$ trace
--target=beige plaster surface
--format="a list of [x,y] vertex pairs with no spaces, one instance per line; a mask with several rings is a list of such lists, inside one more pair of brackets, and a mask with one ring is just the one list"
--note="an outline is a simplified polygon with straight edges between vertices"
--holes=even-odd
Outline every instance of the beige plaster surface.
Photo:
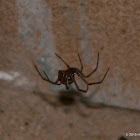
[[[6,0],[0,0],[0,97],[0,107],[1,111],[0,120],[0,139],[4,140],[15,139],[45,139],[71,139],[107,139],[109,135],[112,139],[116,139],[122,136],[127,132],[140,132],[139,129],[140,89],[140,59],[139,26],[139,1],[137,0],[64,0]],[[80,54],[84,67],[84,73],[87,74],[95,68],[97,59],[98,51],[100,55],[99,67],[96,73],[86,80],[90,82],[99,81],[103,76],[109,66],[110,70],[102,85],[90,86],[87,93],[78,93],[74,85],[67,91],[63,85],[59,86],[53,85],[42,80],[34,66],[36,64],[40,71],[45,71],[53,81],[57,78],[58,70],[66,69],[66,67],[55,55],[55,53],[59,54],[70,66],[80,68],[80,63],[78,59],[78,53]],[[83,86],[80,79],[76,79],[82,88],[86,86]],[[68,100],[65,105],[65,97],[68,93]],[[95,109],[95,103],[101,108]],[[82,108],[82,115],[77,108]],[[61,94],[63,95],[61,101]],[[63,130],[59,128],[65,128]],[[137,139],[138,137],[132,138]]]

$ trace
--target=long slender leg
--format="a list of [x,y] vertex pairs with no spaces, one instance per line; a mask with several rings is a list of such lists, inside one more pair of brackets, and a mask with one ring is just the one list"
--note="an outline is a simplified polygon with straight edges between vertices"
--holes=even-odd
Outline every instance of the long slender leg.
[[90,85],[99,84],[103,82],[110,68],[109,67],[101,81],[92,83],[88,83],[88,85]]
[[83,81],[88,85],[88,83],[86,79],[85,80],[84,76],[82,72],[78,70],[76,73],[79,77],[80,76]]
[[79,71],[76,72],[78,76],[80,76],[83,81],[87,84],[89,85],[98,84],[102,83],[106,76],[110,68],[109,67],[101,81],[92,83],[88,83],[84,77],[83,73],[82,73]]
[[66,89],[69,89],[69,84],[67,79],[66,84]]
[[72,80],[73,80],[75,85],[77,89],[78,90],[82,92],[87,92],[88,90],[88,86],[87,84],[87,89],[85,90],[80,89],[74,77],[72,76],[71,75]]
[[36,65],[35,66],[35,67],[37,71],[43,80],[44,80],[51,83],[57,85],[61,85],[59,84],[58,83],[59,79],[58,79],[54,82],[53,82],[48,78],[47,74],[43,71],[45,75],[47,78],[47,79],[41,75],[41,74],[38,69]]
[[48,79],[48,83],[49,82],[56,85],[60,85],[61,84],[57,82],[59,82],[59,78],[54,82],[50,80],[44,70],[43,72]]
[[87,75],[84,75],[86,78],[90,76],[97,70],[99,62],[99,52],[98,55],[96,67],[91,73],[86,76]]
[[83,66],[79,53],[78,56],[80,61],[81,67],[81,73],[83,69]]
[[70,68],[70,67],[59,55],[55,53],[57,57],[63,61],[68,68]]

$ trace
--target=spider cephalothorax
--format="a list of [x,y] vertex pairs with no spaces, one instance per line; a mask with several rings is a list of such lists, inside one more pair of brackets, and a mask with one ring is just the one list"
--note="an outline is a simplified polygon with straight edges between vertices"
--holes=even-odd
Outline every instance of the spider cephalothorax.
[[[82,92],[87,92],[88,90],[88,85],[93,85],[102,83],[106,76],[109,70],[109,67],[107,70],[104,76],[101,81],[98,82],[88,83],[86,79],[84,78],[87,78],[93,74],[97,69],[98,67],[99,58],[99,54],[98,52],[98,57],[96,67],[92,72],[87,75],[84,75],[82,72],[83,69],[83,65],[80,57],[78,53],[78,55],[81,65],[81,70],[77,69],[79,68],[70,67],[60,56],[56,54],[57,56],[58,57],[64,62],[68,69],[66,70],[59,70],[58,73],[58,77],[56,81],[54,82],[50,80],[48,76],[45,72],[44,70],[43,73],[44,73],[46,77],[43,77],[40,73],[36,66],[35,67],[42,79],[53,84],[58,85],[64,84],[68,90],[70,84],[74,83],[77,89]],[[87,85],[87,86],[86,90],[80,89],[75,79],[75,74],[77,74]]]

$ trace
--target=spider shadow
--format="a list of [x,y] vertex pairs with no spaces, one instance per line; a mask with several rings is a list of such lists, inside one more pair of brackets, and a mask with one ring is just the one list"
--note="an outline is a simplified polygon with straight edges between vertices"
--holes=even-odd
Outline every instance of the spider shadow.
[[[73,111],[73,107],[75,111],[81,116],[85,118],[86,116],[86,118],[90,116],[92,110],[87,109],[87,108],[94,109],[99,109],[105,106],[102,104],[93,102],[93,99],[96,93],[97,95],[99,88],[96,88],[94,91],[87,95],[84,95],[87,93],[82,93],[76,90],[73,89],[73,88],[69,90],[62,90],[60,91],[58,96],[58,100],[62,107],[63,105],[64,107],[64,112],[67,113],[71,111],[71,108]],[[70,107],[73,106],[72,108]]]
[[45,102],[49,104],[55,108],[62,107],[66,107],[75,105],[79,103],[84,105],[85,107],[96,108],[100,107],[100,104],[98,104],[94,103],[91,99],[93,99],[94,95],[98,93],[99,88],[97,88],[87,96],[84,95],[87,93],[82,93],[78,91],[73,89],[72,87],[71,89],[67,90],[63,90],[59,91],[57,97],[56,95],[48,94],[44,93],[46,92],[42,92],[37,90],[33,91],[33,95],[34,94],[38,96]]
[[32,92],[34,93],[32,94],[34,94],[40,97],[40,99],[49,104],[55,108],[61,107],[64,106],[71,106],[76,104],[76,102],[75,95],[79,95],[80,93],[74,90],[67,91],[63,90],[59,92],[58,91],[58,95],[53,95],[47,94],[44,92],[38,91],[40,90],[36,90]]
[[92,100],[95,95],[98,92],[99,88],[97,88],[87,96],[84,95],[87,93],[82,93],[78,91],[73,89],[72,87],[71,89],[67,90],[62,90],[59,92],[58,101],[63,105],[68,106],[76,104],[78,102],[82,103],[84,106],[93,108],[95,107],[99,107],[102,105],[100,104],[94,103]]
[[94,103],[92,99],[94,98],[95,94],[97,94],[99,89],[100,88],[97,88],[87,96],[86,93],[82,93],[78,91],[73,89],[73,88],[68,89],[70,90],[62,90],[57,93],[57,95],[47,94],[44,92],[35,91],[32,93],[40,97],[41,101],[42,100],[56,109],[61,108],[64,112],[66,114],[70,113],[73,109],[74,110],[81,116],[85,118],[86,117],[90,116],[91,110],[87,110],[87,108],[96,109],[104,108],[105,107],[104,104],[96,103]]

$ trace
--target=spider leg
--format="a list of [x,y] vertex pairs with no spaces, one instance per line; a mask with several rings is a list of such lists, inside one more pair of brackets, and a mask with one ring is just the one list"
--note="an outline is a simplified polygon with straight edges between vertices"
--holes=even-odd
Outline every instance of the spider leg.
[[77,89],[78,90],[82,92],[87,92],[88,90],[88,83],[87,85],[87,89],[85,90],[80,89],[75,79],[75,77],[71,76],[72,79]]
[[54,82],[50,80],[46,73],[45,72],[44,70],[43,72],[47,78],[47,81],[53,84],[57,85],[61,85],[62,84],[57,82],[59,82],[59,78]]
[[67,79],[66,84],[66,89],[69,89],[69,84]]
[[78,71],[76,72],[78,76],[80,76],[83,81],[88,85],[99,84],[103,82],[110,68],[109,67],[101,81],[92,83],[88,83],[84,77],[83,73],[80,71]]
[[81,73],[83,69],[83,66],[79,53],[78,56],[80,61],[81,67]]
[[108,69],[103,77],[101,81],[92,83],[88,83],[88,85],[90,85],[99,84],[103,82],[110,68],[108,68]]
[[59,80],[58,78],[55,82],[53,82],[48,78],[47,74],[43,71],[43,72],[47,78],[43,77],[39,71],[36,65],[35,66],[35,67],[41,78],[46,81],[56,85],[61,85],[57,83],[59,82]]
[[68,68],[70,68],[70,67],[59,55],[55,53],[57,57],[63,61]]
[[87,75],[87,76],[83,74],[85,76],[83,77],[87,77],[86,78],[90,76],[97,70],[99,62],[99,54],[98,52],[97,64],[96,62],[96,67],[92,72]]
[[88,83],[86,79],[83,77],[85,77],[83,73],[81,71],[77,70],[76,74],[88,85]]

